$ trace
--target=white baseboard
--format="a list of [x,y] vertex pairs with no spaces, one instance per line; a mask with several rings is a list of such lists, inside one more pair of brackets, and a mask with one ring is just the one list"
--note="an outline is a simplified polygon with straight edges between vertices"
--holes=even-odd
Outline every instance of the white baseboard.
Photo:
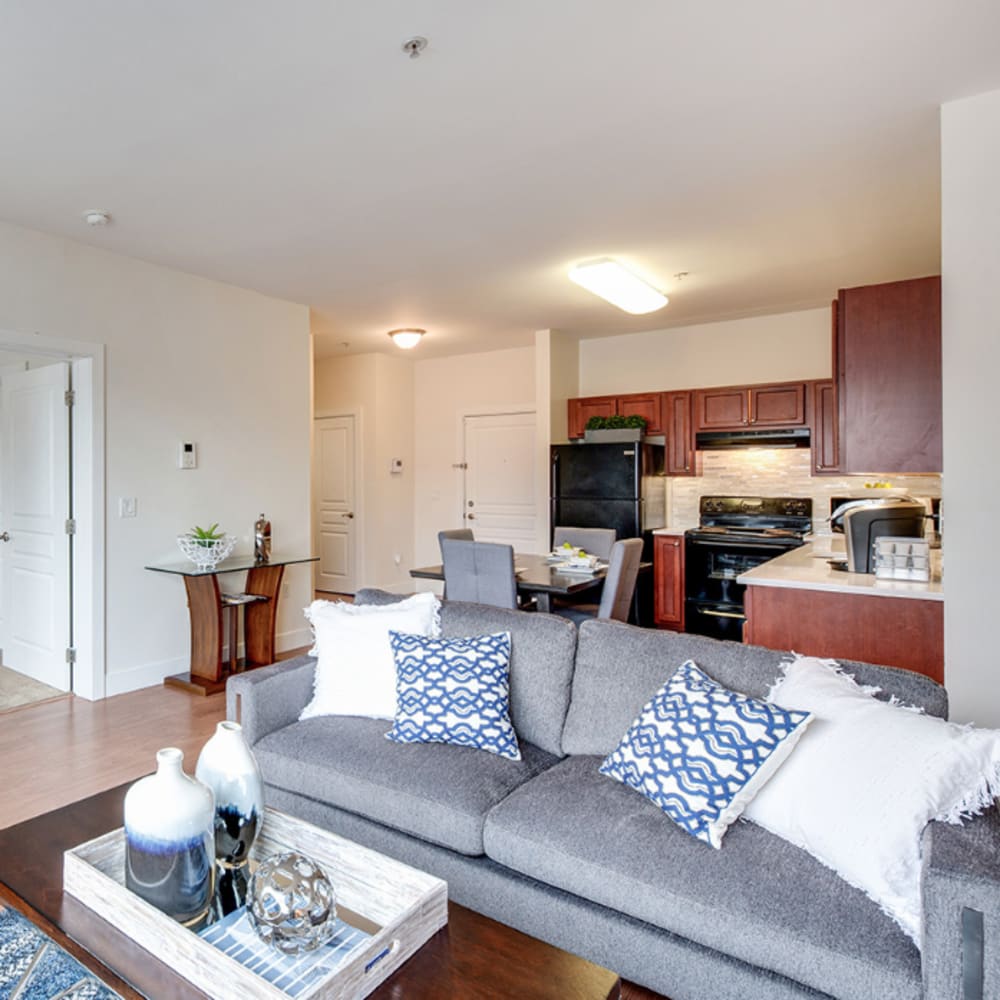
[[[186,657],[159,661],[122,671],[111,672],[106,675],[106,697],[108,697],[162,684],[165,677],[185,672],[190,669],[190,660]],[[275,649],[279,652],[311,645],[312,635],[309,626],[275,634]],[[241,642],[238,652],[241,656],[244,651]],[[228,650],[224,648],[224,661],[228,655]]]
[[158,685],[168,676],[190,670],[190,659],[183,657],[149,663],[122,671],[107,672],[105,688],[107,697]]

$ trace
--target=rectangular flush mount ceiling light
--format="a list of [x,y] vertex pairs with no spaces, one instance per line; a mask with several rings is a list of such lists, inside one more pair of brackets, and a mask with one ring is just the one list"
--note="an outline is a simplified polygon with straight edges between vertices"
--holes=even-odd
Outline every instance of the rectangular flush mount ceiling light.
[[643,314],[653,312],[667,305],[668,298],[613,259],[605,258],[575,265],[569,272],[569,278],[575,283],[630,314]]

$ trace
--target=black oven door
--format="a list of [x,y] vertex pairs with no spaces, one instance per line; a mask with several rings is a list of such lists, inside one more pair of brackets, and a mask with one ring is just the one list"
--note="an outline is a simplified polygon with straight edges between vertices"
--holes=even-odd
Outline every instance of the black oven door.
[[685,631],[715,638],[743,642],[745,586],[736,582],[740,575],[794,547],[719,538],[700,538],[688,536],[686,540],[685,563]]

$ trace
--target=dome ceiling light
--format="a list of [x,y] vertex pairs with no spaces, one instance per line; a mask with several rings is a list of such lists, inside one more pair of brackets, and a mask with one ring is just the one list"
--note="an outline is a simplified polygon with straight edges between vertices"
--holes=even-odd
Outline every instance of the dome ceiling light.
[[403,328],[389,331],[388,335],[399,348],[406,350],[412,349],[418,345],[426,332],[424,329],[416,328]]

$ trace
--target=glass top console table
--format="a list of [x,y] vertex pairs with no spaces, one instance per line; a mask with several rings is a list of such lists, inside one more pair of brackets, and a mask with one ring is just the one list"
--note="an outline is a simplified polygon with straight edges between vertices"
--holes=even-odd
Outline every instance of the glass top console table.
[[[257,562],[252,555],[229,557],[211,570],[198,570],[193,563],[180,561],[146,566],[146,570],[183,576],[187,594],[191,633],[191,659],[189,672],[165,678],[164,683],[201,694],[210,694],[224,689],[227,673],[223,660],[223,606],[229,606],[234,625],[240,607],[244,607],[245,669],[272,664],[275,659],[275,631],[278,601],[285,566],[318,561],[318,557],[273,554],[267,562]],[[218,580],[219,575],[246,571],[243,593],[249,598],[234,605],[223,596]],[[231,661],[235,664],[234,642],[231,628]]]

